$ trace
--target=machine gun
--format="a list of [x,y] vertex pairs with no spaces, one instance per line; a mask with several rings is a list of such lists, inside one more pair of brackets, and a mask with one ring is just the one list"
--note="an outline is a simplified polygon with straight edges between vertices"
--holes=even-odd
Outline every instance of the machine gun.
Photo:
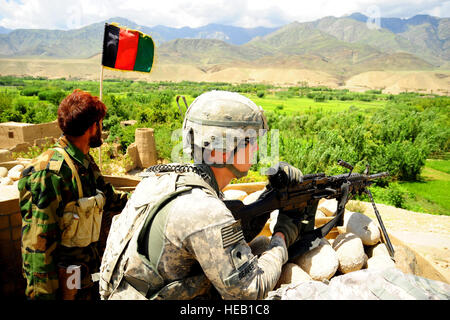
[[[224,201],[227,207],[232,213],[236,220],[240,219],[245,237],[248,242],[252,239],[261,231],[271,212],[278,209],[280,213],[287,214],[296,219],[301,225],[298,240],[289,247],[288,251],[290,260],[317,247],[323,237],[325,237],[332,228],[338,225],[343,226],[343,216],[347,202],[356,194],[366,193],[371,201],[391,258],[394,259],[394,250],[370,191],[368,187],[377,179],[389,176],[389,172],[385,172],[369,175],[369,165],[362,174],[352,173],[354,167],[339,159],[338,164],[350,170],[350,173],[331,176],[327,176],[323,173],[303,175],[298,182],[290,183],[285,172],[271,168],[267,173],[269,182],[265,190],[256,201],[248,205],[244,205],[241,200],[228,200]],[[328,199],[336,199],[338,203],[334,218],[320,228],[314,229],[315,215],[319,200],[323,198]]]

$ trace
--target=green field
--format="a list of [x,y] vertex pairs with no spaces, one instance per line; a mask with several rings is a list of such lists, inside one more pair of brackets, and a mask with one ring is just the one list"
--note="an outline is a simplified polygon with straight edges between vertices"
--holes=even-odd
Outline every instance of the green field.
[[438,159],[434,160],[427,160],[426,167],[433,169],[437,171],[443,172],[449,174],[450,174],[450,161],[449,161]]
[[448,169],[450,166],[450,160],[428,160],[421,176],[422,180],[415,182],[400,182],[398,186],[409,194],[406,199],[406,207],[414,211],[426,212],[427,213],[445,215],[450,215],[450,197],[449,193],[450,189],[450,174],[444,171],[434,169],[436,161],[437,163],[438,161],[443,169]]
[[280,98],[275,95],[268,95],[262,98],[258,98],[255,94],[251,95],[246,95],[250,98],[258,105],[259,105],[266,111],[282,110],[288,113],[293,112],[314,112],[318,111],[329,112],[340,112],[348,110],[349,108],[370,109],[375,109],[384,107],[386,104],[385,100],[367,102],[361,101],[344,101],[334,100],[321,102],[317,102],[312,99],[305,97]]

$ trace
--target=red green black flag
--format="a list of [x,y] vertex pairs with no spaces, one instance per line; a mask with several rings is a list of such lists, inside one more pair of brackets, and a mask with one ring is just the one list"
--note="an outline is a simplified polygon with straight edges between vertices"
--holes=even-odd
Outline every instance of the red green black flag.
[[110,68],[128,71],[150,72],[153,64],[155,47],[154,43],[151,37],[138,31],[122,28],[115,25],[106,23],[105,26],[103,46],[102,63],[103,66]]

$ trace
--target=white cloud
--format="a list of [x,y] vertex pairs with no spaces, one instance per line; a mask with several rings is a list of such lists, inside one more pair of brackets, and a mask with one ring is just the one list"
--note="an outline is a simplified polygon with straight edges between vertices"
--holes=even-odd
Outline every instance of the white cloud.
[[424,11],[423,13],[429,14],[434,16],[443,17],[449,17],[450,15],[450,1],[446,1],[430,9]]
[[450,17],[450,1],[434,0],[353,0],[344,1],[326,0],[167,0],[163,1],[157,0],[69,0],[0,0],[0,25],[9,28],[27,28],[70,29],[80,27],[110,18],[119,16],[127,18],[141,25],[152,26],[160,24],[175,27],[180,27],[184,26],[197,27],[211,23],[217,23],[247,27],[264,26],[278,26],[295,21],[309,21],[331,15],[337,17],[355,12],[366,13],[371,7],[376,6],[383,17],[409,17],[417,14],[424,13],[444,17]]

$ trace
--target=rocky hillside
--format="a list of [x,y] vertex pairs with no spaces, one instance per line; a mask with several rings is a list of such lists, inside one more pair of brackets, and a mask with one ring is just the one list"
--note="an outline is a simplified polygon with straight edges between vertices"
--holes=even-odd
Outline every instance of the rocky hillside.
[[[195,64],[215,64],[227,62],[249,62],[267,66],[285,59],[303,61],[313,58],[313,64],[307,63],[313,68],[327,68],[341,72],[364,69],[364,71],[383,68],[421,70],[450,65],[450,19],[427,16],[416,16],[409,19],[382,18],[380,29],[368,27],[366,22],[368,18],[360,14],[354,14],[349,16],[339,17],[327,17],[314,21],[301,23],[294,22],[279,28],[243,28],[216,24],[212,24],[198,28],[172,28],[164,26],[149,27],[140,25],[123,18],[112,18],[107,20],[151,35],[157,44],[164,60]],[[14,30],[0,29],[0,57],[19,57],[88,58],[101,52],[104,21],[74,30],[32,30],[28,29]]]

